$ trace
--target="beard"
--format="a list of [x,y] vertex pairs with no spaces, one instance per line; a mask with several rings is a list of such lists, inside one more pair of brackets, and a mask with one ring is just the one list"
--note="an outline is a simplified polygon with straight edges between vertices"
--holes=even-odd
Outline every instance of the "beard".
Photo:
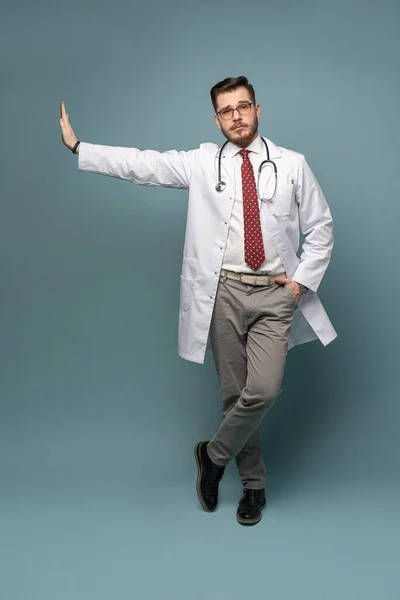
[[[253,121],[244,129],[238,131],[234,129],[230,129],[224,132],[225,137],[231,142],[240,147],[243,148],[247,147],[255,138],[258,130],[258,119],[255,117]],[[239,127],[237,123],[235,127]]]

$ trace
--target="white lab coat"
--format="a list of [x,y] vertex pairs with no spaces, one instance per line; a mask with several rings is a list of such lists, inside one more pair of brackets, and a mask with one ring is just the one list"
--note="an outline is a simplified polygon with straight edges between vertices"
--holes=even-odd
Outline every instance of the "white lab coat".
[[[195,150],[162,152],[96,145],[82,142],[79,149],[79,169],[124,179],[140,185],[189,189],[189,201],[180,285],[180,298],[178,352],[183,359],[203,364],[209,335],[209,330],[234,200],[233,158],[227,152],[222,155],[222,179],[228,184],[222,193],[216,192],[219,147],[212,143],[205,143]],[[318,338],[326,346],[336,337],[336,333],[317,295],[318,288],[329,263],[333,245],[333,225],[330,211],[320,187],[303,155],[276,145],[266,138],[272,160],[276,163],[278,175],[277,191],[272,202],[260,201],[261,227],[268,230],[288,276],[308,287],[310,291],[300,300],[293,319],[289,340],[289,348]],[[268,166],[262,172],[259,189],[261,196],[271,197],[274,177]],[[304,237],[301,256],[297,257],[300,240],[300,229]]]

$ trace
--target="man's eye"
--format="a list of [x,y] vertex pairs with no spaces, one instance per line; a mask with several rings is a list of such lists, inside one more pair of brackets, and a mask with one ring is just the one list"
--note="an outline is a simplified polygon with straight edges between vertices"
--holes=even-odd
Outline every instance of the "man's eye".
[[244,103],[240,105],[237,107],[240,109],[248,109],[250,105],[249,103]]
[[230,115],[231,111],[231,109],[225,109],[221,111],[221,113],[223,116],[227,116]]

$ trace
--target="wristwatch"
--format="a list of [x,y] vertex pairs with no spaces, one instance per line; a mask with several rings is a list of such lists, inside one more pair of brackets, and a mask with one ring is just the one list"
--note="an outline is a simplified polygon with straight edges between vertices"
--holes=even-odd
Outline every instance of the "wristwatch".
[[301,296],[305,295],[308,292],[309,288],[298,282],[296,282],[299,286]]
[[307,293],[309,288],[305,286],[304,285],[299,283],[300,293],[302,296],[306,294]]

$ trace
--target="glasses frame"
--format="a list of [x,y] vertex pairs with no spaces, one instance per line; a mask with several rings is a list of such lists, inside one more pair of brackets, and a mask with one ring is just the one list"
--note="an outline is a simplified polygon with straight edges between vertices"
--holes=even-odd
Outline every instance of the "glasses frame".
[[[246,100],[246,104],[250,105],[250,108],[249,112],[241,113],[240,110],[241,106],[235,107],[237,108],[226,109],[222,109],[216,113],[221,119],[225,120],[229,120],[233,118],[235,111],[237,111],[240,116],[244,116],[251,113],[251,108],[254,104],[255,107],[255,102],[247,102]],[[230,115],[229,117],[223,117],[221,113],[226,110],[229,110],[231,114]],[[244,103],[243,101],[242,106]]]

